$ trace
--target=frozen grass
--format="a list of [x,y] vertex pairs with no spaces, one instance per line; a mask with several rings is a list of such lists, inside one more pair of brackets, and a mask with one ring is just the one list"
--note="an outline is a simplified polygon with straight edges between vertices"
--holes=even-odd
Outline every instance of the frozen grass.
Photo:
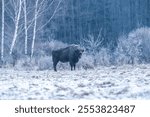
[[64,99],[62,100],[69,99],[98,99],[102,100],[107,99],[150,99],[150,65],[137,65],[135,66],[125,65],[123,66],[100,67],[94,69],[86,70],[82,70],[70,71],[69,69],[65,70],[60,70],[57,72],[52,71],[54,70],[34,71],[29,70],[29,71],[9,69],[3,69],[5,68],[0,69],[0,99]]

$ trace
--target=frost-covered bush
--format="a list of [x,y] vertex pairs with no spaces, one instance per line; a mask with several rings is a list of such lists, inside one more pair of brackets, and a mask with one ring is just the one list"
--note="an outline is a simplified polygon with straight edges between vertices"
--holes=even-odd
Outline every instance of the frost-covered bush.
[[88,69],[93,69],[94,67],[94,60],[92,55],[87,54],[83,54],[81,58],[77,64],[77,67],[83,69],[87,70]]
[[123,63],[127,64],[144,63],[149,63],[150,61],[150,28],[140,28],[135,30],[131,32],[130,32],[128,36],[124,36],[120,37],[118,42],[118,46],[115,53],[117,62],[118,63],[124,64]]
[[111,55],[108,49],[104,48],[102,48],[99,52],[95,54],[94,59],[95,60],[94,63],[95,66],[101,66],[99,65],[106,66],[107,66],[111,64],[111,60],[110,62],[111,58]]
[[38,70],[42,70],[53,69],[53,65],[51,56],[43,56],[45,57],[41,57],[38,61]]
[[82,40],[82,41],[81,45],[84,46],[84,47],[88,53],[93,54],[93,55],[99,51],[102,44],[103,39],[101,35],[101,32],[100,32],[97,38],[92,35],[88,35],[88,37]]
[[108,49],[104,48],[103,47],[100,51],[93,54],[89,53],[90,52],[85,52],[82,56],[78,63],[77,62],[77,67],[85,69],[93,69],[99,66],[108,66],[112,64],[111,61],[112,56],[111,55]]
[[25,57],[21,57],[17,62],[14,67],[15,69],[20,70],[36,70],[37,69],[36,60],[37,59],[33,58],[32,61],[29,56],[23,56]]

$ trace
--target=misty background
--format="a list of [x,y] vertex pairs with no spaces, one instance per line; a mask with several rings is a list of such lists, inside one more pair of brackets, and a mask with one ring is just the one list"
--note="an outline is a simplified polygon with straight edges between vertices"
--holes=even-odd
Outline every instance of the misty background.
[[[150,0],[0,0],[0,35],[1,61],[0,63],[1,67],[33,68],[41,70],[48,69],[52,69],[51,50],[65,47],[70,44],[78,44],[86,50],[78,64],[78,68],[88,69],[92,69],[98,66],[120,65],[127,64],[145,64],[150,63],[150,4]],[[66,65],[60,63],[60,68],[65,69]]]

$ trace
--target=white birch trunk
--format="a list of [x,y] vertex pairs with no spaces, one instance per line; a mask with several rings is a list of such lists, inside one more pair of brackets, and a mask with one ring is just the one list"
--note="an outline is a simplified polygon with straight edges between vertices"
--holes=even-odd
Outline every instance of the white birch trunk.
[[38,0],[36,0],[35,12],[34,21],[33,35],[32,43],[31,52],[31,58],[32,58],[34,50],[35,40],[36,34],[37,22],[38,8]]
[[2,35],[1,40],[1,59],[3,62],[4,56],[4,0],[2,0],[2,33],[1,37]]
[[27,21],[27,11],[26,0],[22,1],[24,2],[24,17],[25,25],[24,23],[25,27],[25,54],[27,54],[27,51],[28,47],[27,49],[28,45],[27,47],[28,39],[28,34]]
[[[52,15],[48,21],[39,28],[37,30],[37,19],[40,12],[40,9],[38,9],[40,6],[40,4],[38,4],[39,0],[36,0],[35,11],[34,21],[33,34],[32,42],[31,53],[31,59],[33,57],[34,49],[35,44],[36,32],[40,30],[45,26],[52,20],[56,13],[59,7],[59,6],[63,0],[60,0],[55,9]],[[53,1],[52,2],[53,4]]]
[[15,42],[17,38],[18,30],[18,26],[21,12],[22,1],[20,0],[19,1],[19,7],[17,15],[15,19],[15,29],[13,37],[13,39],[10,50],[10,53],[11,55],[15,44]]

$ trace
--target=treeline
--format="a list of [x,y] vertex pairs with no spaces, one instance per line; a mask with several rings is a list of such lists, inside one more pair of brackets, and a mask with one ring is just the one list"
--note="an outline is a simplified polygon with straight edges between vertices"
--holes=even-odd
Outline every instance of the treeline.
[[[68,0],[64,0],[62,6],[62,12],[55,17],[51,23],[45,27],[45,30],[50,29],[54,34],[56,39],[69,43],[79,43],[81,42],[83,38],[87,38],[90,34],[91,35],[95,37],[95,40],[99,34],[100,30],[103,38],[104,38],[103,43],[105,46],[111,44],[116,45],[118,37],[122,35],[123,34],[127,34],[132,30],[137,28],[146,26],[150,27],[150,0]],[[47,34],[44,34],[45,38],[49,37],[51,33],[50,30],[44,32]]]

